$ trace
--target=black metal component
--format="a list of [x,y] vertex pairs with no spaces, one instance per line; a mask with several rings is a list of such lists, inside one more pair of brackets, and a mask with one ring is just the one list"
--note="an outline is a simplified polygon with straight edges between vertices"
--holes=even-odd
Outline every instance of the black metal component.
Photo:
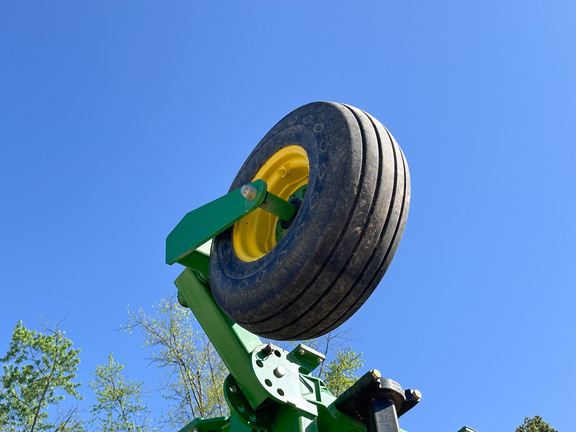
[[420,401],[421,395],[418,390],[405,390],[395,381],[382,377],[377,370],[371,370],[364,375],[336,399],[335,406],[338,410],[366,424],[369,432],[399,432],[398,418],[413,407]]
[[267,357],[271,355],[274,350],[275,347],[274,346],[272,343],[268,343],[261,351],[263,357]]
[[400,429],[395,404],[389,400],[381,399],[373,399],[369,406],[369,415],[367,425],[367,432],[400,432]]
[[405,391],[405,401],[402,405],[401,409],[398,412],[398,417],[402,416],[406,412],[418,404],[421,398],[421,394],[419,390],[413,389],[415,390],[409,389]]

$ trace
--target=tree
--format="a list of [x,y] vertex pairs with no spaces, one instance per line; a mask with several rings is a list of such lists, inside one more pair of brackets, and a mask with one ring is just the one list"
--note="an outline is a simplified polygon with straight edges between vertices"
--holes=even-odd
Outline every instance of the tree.
[[123,370],[125,366],[115,362],[110,352],[107,364],[97,365],[94,373],[95,379],[89,382],[89,387],[96,393],[97,404],[91,406],[92,416],[89,423],[98,425],[98,430],[105,432],[144,432],[150,430],[148,423],[149,410],[142,405],[142,394],[143,382],[130,381],[125,378]]
[[2,388],[0,392],[0,419],[5,429],[9,431],[23,430],[29,432],[45,430],[66,431],[79,431],[84,429],[77,419],[77,409],[64,407],[59,403],[65,399],[65,394],[81,399],[77,389],[80,384],[73,381],[76,376],[77,366],[80,360],[78,356],[80,351],[72,348],[73,344],[58,327],[48,335],[27,329],[20,320],[14,330],[7,354],[0,361],[3,365]]
[[190,310],[181,307],[173,297],[161,300],[154,308],[155,312],[152,316],[140,309],[137,313],[129,310],[130,325],[123,329],[130,332],[136,327],[143,330],[143,347],[150,347],[152,351],[151,362],[165,371],[163,378],[162,389],[164,397],[174,402],[175,406],[168,414],[168,424],[178,427],[189,422],[198,417],[215,417],[227,415],[228,410],[222,391],[223,381],[227,374],[226,368],[207,337],[202,330],[196,330],[199,326]]
[[345,350],[338,349],[338,353],[336,359],[328,364],[323,372],[324,374],[323,379],[328,389],[336,396],[340,395],[358,379],[353,373],[363,366],[364,362],[361,357],[361,353],[356,353],[350,347]]
[[[160,300],[153,308],[155,313],[149,314],[141,309],[135,312],[129,310],[129,325],[123,329],[129,333],[138,327],[143,333],[143,347],[151,348],[152,362],[165,371],[162,386],[164,397],[174,402],[174,407],[168,414],[168,424],[177,427],[189,422],[198,417],[208,418],[228,415],[228,410],[222,390],[224,380],[228,373],[226,367],[189,309],[181,307],[174,297]],[[316,373],[337,396],[357,380],[354,374],[364,363],[360,355],[344,344],[348,339],[348,331],[336,330],[320,338],[304,342],[327,357],[327,361],[320,366]]]
[[551,427],[548,423],[544,422],[541,416],[536,415],[533,418],[525,417],[523,424],[517,427],[515,432],[558,432],[557,430]]

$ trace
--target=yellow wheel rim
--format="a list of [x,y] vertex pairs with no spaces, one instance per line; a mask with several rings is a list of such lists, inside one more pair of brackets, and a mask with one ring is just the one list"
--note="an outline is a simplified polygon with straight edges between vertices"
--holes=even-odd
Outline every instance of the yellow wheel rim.
[[[262,179],[267,183],[267,190],[282,199],[286,200],[300,188],[308,183],[309,171],[309,161],[305,150],[297,145],[290,145],[279,150],[266,161],[251,181]],[[234,225],[233,234],[233,244],[235,252],[239,259],[246,262],[254,261],[264,256],[276,246],[276,237],[275,233],[278,217],[259,208]]]

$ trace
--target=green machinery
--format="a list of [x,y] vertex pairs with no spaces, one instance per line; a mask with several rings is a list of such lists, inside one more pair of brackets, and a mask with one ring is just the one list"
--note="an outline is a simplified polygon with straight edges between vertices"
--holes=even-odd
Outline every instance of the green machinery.
[[341,104],[318,102],[297,109],[280,121],[259,144],[242,168],[229,193],[185,215],[169,235],[166,242],[166,263],[178,263],[186,267],[175,282],[180,303],[191,309],[229,370],[223,392],[230,409],[230,417],[194,420],[180,432],[317,432],[400,432],[398,419],[422,399],[419,390],[405,390],[396,382],[383,377],[376,369],[369,371],[338,397],[333,396],[323,382],[311,373],[325,360],[322,354],[302,344],[289,351],[262,341],[258,335],[277,340],[302,340],[326,333],[335,328],[355,312],[378,284],[395,252],[405,224],[409,199],[409,177],[403,154],[387,130],[376,120],[361,110]]
[[[397,418],[418,403],[421,397],[419,390],[404,390],[396,382],[382,377],[377,370],[372,370],[359,379],[353,386],[337,398],[328,391],[321,380],[310,374],[325,359],[322,354],[302,344],[290,352],[271,344],[263,344],[260,338],[236,324],[219,308],[211,294],[208,278],[209,250],[204,244],[217,234],[230,227],[244,216],[260,207],[289,220],[294,212],[293,206],[266,192],[266,183],[260,179],[187,214],[167,238],[166,260],[169,264],[180,263],[187,267],[175,282],[181,304],[191,309],[230,371],[224,386],[225,396],[231,411],[229,418],[197,419],[182,429],[181,432],[228,431],[232,432],[267,431],[273,432],[320,431],[372,431],[394,432],[400,430]],[[254,197],[250,200],[244,196],[255,190]]]

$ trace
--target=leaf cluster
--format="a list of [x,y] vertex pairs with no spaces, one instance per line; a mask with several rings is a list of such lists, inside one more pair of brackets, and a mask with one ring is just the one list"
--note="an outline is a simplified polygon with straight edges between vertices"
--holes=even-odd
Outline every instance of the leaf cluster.
[[7,354],[0,361],[3,365],[2,388],[0,395],[0,422],[8,428],[22,428],[26,431],[55,430],[69,430],[71,424],[74,423],[73,410],[57,416],[57,421],[49,421],[48,407],[58,405],[64,398],[66,393],[77,399],[81,399],[77,389],[80,384],[73,381],[76,376],[77,366],[80,361],[78,355],[80,350],[74,349],[72,341],[58,328],[49,334],[43,334],[26,328],[21,321],[15,327]]
[[364,365],[364,361],[361,357],[361,353],[357,353],[349,346],[346,350],[339,349],[335,360],[329,363],[326,368],[324,375],[324,380],[327,387],[334,395],[338,396],[351,386],[358,378],[354,373]]
[[322,353],[328,361],[322,364],[315,374],[322,379],[332,394],[338,396],[354,383],[359,378],[354,374],[365,364],[361,353],[355,352],[350,345],[349,330],[336,329],[323,336],[315,339],[304,341],[306,345]]
[[91,417],[90,424],[98,424],[98,430],[104,432],[143,432],[149,430],[149,410],[142,403],[143,383],[126,379],[123,371],[125,366],[114,361],[113,354],[109,353],[108,364],[97,365],[94,374],[95,379],[89,383],[89,387],[93,390],[96,396],[97,404],[91,406]]
[[517,427],[515,432],[558,432],[556,429],[552,428],[549,424],[545,422],[541,416],[537,415],[531,418],[529,417],[525,417],[523,424]]

